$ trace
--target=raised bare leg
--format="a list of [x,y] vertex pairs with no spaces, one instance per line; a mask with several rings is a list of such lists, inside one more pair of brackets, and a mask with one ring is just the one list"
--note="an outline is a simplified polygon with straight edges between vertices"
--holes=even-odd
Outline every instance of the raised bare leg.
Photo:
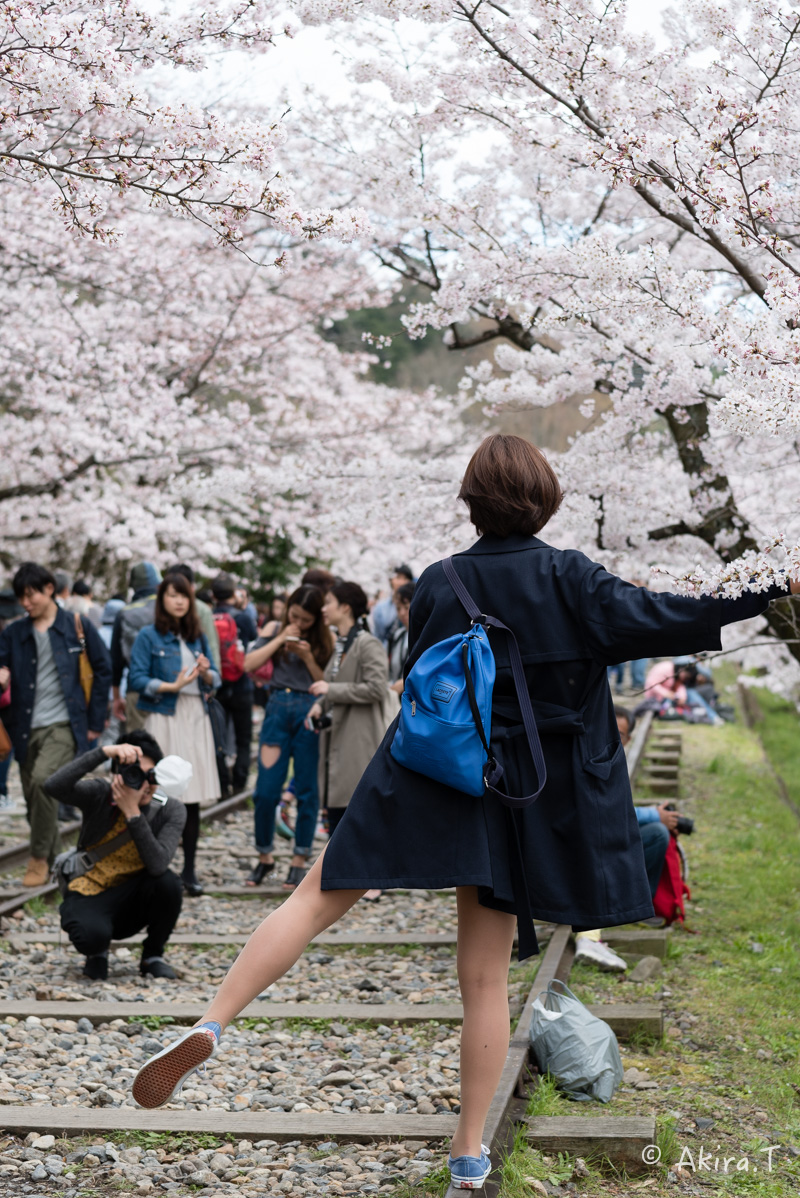
[[281,905],[270,914],[253,933],[226,976],[201,1021],[215,1020],[224,1028],[246,1006],[287,971],[298,959],[307,945],[312,939],[334,923],[361,898],[364,890],[320,890],[323,852],[300,884]]
[[253,934],[230,970],[200,1023],[206,1026],[196,1025],[154,1056],[141,1067],[132,1083],[132,1094],[137,1104],[152,1110],[171,1100],[189,1076],[215,1053],[221,1030],[259,994],[288,970],[297,960],[311,939],[333,923],[362,896],[363,890],[346,890],[322,891],[320,887],[322,863],[322,855],[302,882],[281,907],[271,913]]
[[461,1111],[451,1150],[452,1156],[480,1156],[485,1121],[506,1060],[509,1042],[510,1026],[507,985],[516,921],[515,916],[480,906],[476,887],[458,887],[457,892],[458,927],[457,967],[464,1011],[461,1040]]

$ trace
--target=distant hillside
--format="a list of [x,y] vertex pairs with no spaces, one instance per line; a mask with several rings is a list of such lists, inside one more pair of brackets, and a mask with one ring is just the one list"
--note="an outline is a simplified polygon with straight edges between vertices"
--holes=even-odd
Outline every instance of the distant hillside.
[[[466,367],[492,357],[498,341],[466,350],[451,350],[445,345],[443,331],[430,330],[423,339],[409,339],[400,319],[411,303],[427,301],[428,293],[420,289],[409,288],[386,308],[366,308],[353,312],[324,332],[325,336],[344,350],[354,352],[368,348],[361,335],[366,333],[375,338],[392,338],[387,348],[374,350],[381,362],[370,370],[374,380],[391,386],[421,390],[433,384],[445,394],[455,394]],[[499,430],[524,436],[544,448],[563,452],[567,447],[569,438],[589,423],[578,411],[583,397],[579,396],[552,407],[504,414],[492,422]],[[476,334],[481,325],[463,326],[464,337]]]

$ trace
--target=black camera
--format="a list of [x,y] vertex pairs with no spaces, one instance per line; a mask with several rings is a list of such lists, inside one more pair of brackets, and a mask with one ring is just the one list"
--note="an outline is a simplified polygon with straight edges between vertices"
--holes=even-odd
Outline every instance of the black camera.
[[[688,817],[683,816],[679,816],[676,831],[680,834],[689,835],[693,833],[694,827],[694,820]],[[676,809],[674,804],[667,804],[665,809],[674,812]]]
[[123,782],[128,788],[137,791],[147,784],[155,785],[157,781],[155,769],[144,770],[138,763],[126,764],[120,764],[115,758],[112,763],[112,772],[119,774]]
[[332,716],[329,714],[323,714],[319,716],[313,716],[311,721],[313,728],[316,732],[322,731],[332,726]]

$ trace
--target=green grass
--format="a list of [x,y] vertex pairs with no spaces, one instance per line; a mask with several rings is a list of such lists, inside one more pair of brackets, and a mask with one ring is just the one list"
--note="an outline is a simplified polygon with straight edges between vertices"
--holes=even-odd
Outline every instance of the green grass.
[[[264,1033],[275,1029],[275,1024],[270,1022],[263,1016],[255,1017],[236,1017],[235,1022],[237,1029],[244,1029]],[[281,1027],[282,1029],[286,1021],[281,1021]]]
[[574,1105],[558,1091],[556,1080],[547,1074],[539,1079],[530,1096],[526,1113],[528,1117],[541,1116],[552,1116],[574,1113],[575,1109]]
[[794,705],[763,689],[757,688],[753,691],[764,718],[756,720],[756,731],[771,762],[783,781],[789,799],[800,809],[800,730],[797,711]]
[[430,1173],[419,1182],[413,1184],[402,1180],[392,1192],[390,1198],[443,1198],[449,1186],[449,1172],[445,1162],[440,1167]]
[[664,1116],[657,1120],[657,1131],[656,1144],[659,1150],[661,1167],[662,1172],[667,1173],[669,1169],[669,1164],[679,1160],[681,1155],[681,1148],[676,1127],[676,1120],[670,1116]]
[[141,1015],[143,1016],[132,1016],[126,1021],[129,1023],[135,1023],[149,1030],[158,1030],[162,1027],[174,1024],[176,1022],[173,1016]]
[[547,1157],[531,1147],[526,1139],[525,1129],[521,1127],[517,1129],[511,1150],[504,1156],[500,1170],[500,1193],[503,1198],[530,1198],[532,1191],[530,1180],[548,1182],[552,1185],[558,1185],[571,1179],[573,1171],[573,1163],[565,1153]]
[[[108,1137],[116,1145],[124,1147],[139,1147],[145,1150],[162,1148],[171,1156],[181,1157],[191,1155],[203,1149],[214,1149],[230,1142],[229,1138],[202,1133],[190,1134],[161,1133],[135,1130],[109,1132]],[[97,1143],[97,1135],[84,1143]],[[74,1150],[75,1141],[71,1141]]]
[[324,1036],[330,1036],[331,1023],[335,1020],[314,1018],[287,1018],[284,1021],[287,1032],[296,1032],[309,1031]]

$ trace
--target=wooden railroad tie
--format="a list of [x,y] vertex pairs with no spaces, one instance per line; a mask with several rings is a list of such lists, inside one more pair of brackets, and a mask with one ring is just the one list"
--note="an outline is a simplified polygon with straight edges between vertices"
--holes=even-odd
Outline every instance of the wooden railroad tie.
[[656,1143],[656,1121],[654,1115],[635,1117],[597,1115],[593,1116],[564,1116],[536,1117],[526,1120],[526,1138],[535,1148],[544,1153],[564,1152],[585,1158],[608,1158],[618,1167],[623,1166],[629,1173],[649,1171],[653,1168],[643,1162],[642,1155],[645,1148]]
[[[309,948],[320,945],[359,946],[399,946],[448,947],[457,945],[456,932],[432,933],[372,933],[343,931],[339,933],[323,933],[310,942]],[[610,929],[603,931],[604,942],[623,953],[665,957],[669,933],[667,929]],[[224,946],[243,947],[249,937],[244,934],[174,933],[168,943],[177,946]],[[3,936],[12,947],[36,946],[43,948],[60,945],[66,948],[72,948],[64,932],[10,932]],[[140,934],[127,939],[111,941],[111,947],[129,947],[143,943],[144,935]],[[541,942],[545,943],[545,935],[540,934]],[[567,926],[567,937],[572,933]]]
[[640,777],[641,786],[645,787],[657,795],[663,795],[669,797],[678,797],[678,778],[666,778],[648,775],[645,771]]
[[15,1135],[24,1135],[31,1131],[78,1136],[89,1134],[113,1135],[125,1131],[152,1132],[166,1134],[209,1134],[231,1140],[333,1140],[345,1142],[404,1139],[437,1140],[452,1136],[457,1122],[457,1115],[377,1114],[358,1113],[351,1115],[306,1111],[279,1113],[269,1110],[237,1113],[220,1110],[193,1111],[165,1108],[150,1110],[129,1107],[93,1108],[26,1104],[22,1106],[0,1107],[0,1129]]
[[679,775],[678,767],[670,765],[662,765],[655,764],[647,766],[644,772],[644,777],[650,779],[659,778],[665,780],[671,780],[677,783]]
[[[438,1022],[460,1022],[464,1015],[460,1002],[388,1003],[354,1002],[288,1002],[263,999],[249,1004],[237,1018],[275,1020],[280,1019],[349,1021],[376,1024]],[[146,1003],[138,1002],[65,1001],[51,1000],[0,1000],[0,1020],[11,1016],[21,1021],[31,1016],[58,1020],[86,1018],[96,1025],[117,1020],[144,1020],[155,1017],[169,1017],[177,1024],[191,1025],[201,1018],[207,1008],[201,1004],[181,1002]],[[648,1003],[589,1004],[589,1010],[608,1024],[622,1040],[641,1033],[658,1037],[662,1034],[663,1020],[660,1006]]]

